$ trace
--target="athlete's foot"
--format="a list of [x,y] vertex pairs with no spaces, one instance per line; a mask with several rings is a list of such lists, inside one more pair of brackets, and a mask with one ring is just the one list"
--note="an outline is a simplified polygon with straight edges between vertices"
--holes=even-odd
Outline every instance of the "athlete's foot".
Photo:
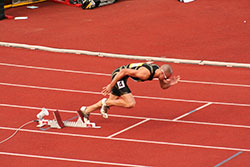
[[105,98],[101,100],[102,104],[100,111],[103,117],[103,118],[107,119],[108,118],[108,114],[107,113],[109,108],[110,107],[106,105],[106,100],[108,99]]
[[[86,113],[86,107],[84,106],[83,105],[80,109],[80,113],[79,113],[82,117],[85,123],[88,124],[90,123],[89,118],[90,114],[88,113]],[[80,114],[81,113],[83,114]]]

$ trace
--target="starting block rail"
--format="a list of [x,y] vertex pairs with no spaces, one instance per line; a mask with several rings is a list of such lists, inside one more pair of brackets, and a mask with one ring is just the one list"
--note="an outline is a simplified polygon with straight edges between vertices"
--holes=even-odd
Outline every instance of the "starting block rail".
[[[37,119],[38,124],[37,127],[40,128],[44,126],[51,126],[49,127],[53,128],[61,129],[65,127],[70,127],[87,128],[101,128],[100,126],[96,126],[96,124],[91,122],[85,123],[81,111],[77,111],[78,117],[77,121],[62,121],[61,117],[58,110],[54,111],[53,112],[54,118],[53,120],[49,120],[41,118],[38,121]],[[43,110],[42,112],[47,109],[42,108],[44,109]],[[47,112],[48,114],[48,111]]]

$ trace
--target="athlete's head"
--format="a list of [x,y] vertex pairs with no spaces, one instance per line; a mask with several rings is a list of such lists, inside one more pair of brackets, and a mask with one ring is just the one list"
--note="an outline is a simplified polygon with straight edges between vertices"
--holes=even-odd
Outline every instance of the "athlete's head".
[[160,71],[161,71],[163,75],[165,80],[171,77],[171,76],[173,72],[172,67],[170,65],[166,64],[165,64],[160,67]]

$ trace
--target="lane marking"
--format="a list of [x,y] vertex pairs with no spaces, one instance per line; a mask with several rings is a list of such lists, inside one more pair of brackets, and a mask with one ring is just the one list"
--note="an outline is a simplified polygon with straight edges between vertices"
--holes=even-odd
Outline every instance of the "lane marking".
[[131,129],[144,123],[150,120],[151,119],[144,119],[146,120],[142,120],[142,121],[131,126],[122,130],[111,135],[106,138],[111,138],[120,134]]
[[[250,104],[230,103],[232,102],[212,102],[208,101],[194,100],[181,99],[169,98],[156,97],[142,96],[134,95],[135,98],[147,99],[156,100],[173,101],[183,102],[198,103],[210,103],[222,105],[226,105],[243,106],[250,107]],[[44,90],[61,91],[66,92],[79,93],[92,94],[96,94],[100,95],[103,93],[99,92],[89,91],[79,90],[75,90],[59,88],[46,87],[40,86],[36,86],[28,85],[18,84],[8,83],[0,82],[0,85],[6,86],[19,87],[25,88],[40,89]]]
[[[155,118],[141,117],[137,116],[119,115],[113,114],[109,114],[110,117],[126,118],[131,119],[139,119],[143,120],[148,119],[155,121],[161,121],[170,122],[181,123],[196,124],[200,125],[217,126],[229,127],[238,128],[243,128],[250,129],[250,126],[244,125],[225,124],[219,123],[201,122],[196,121],[192,121],[178,120],[174,121],[171,119]],[[39,107],[23,106],[19,105],[5,104],[0,104],[0,106],[5,107],[19,108],[26,109],[36,110],[40,110],[44,107]],[[60,112],[71,113],[76,113],[76,111],[66,110],[62,109],[58,109],[46,108],[50,111],[54,111],[59,110]],[[102,115],[99,113],[92,113],[92,115]]]
[[172,120],[174,121],[178,120],[189,115],[194,112],[198,111],[212,104],[212,102],[208,103],[197,108],[193,110],[178,117]]
[[98,161],[88,160],[76,159],[68,158],[56,157],[46,156],[38,155],[24,154],[18,153],[4,152],[0,152],[1,155],[15,156],[22,157],[34,158],[45,159],[53,160],[68,161],[72,162],[89,163],[95,164],[110,165],[118,166],[135,167],[146,167],[148,166],[136,165],[130,164],[116,163],[110,162]]
[[[82,74],[91,75],[106,76],[110,77],[112,75],[110,74],[109,74],[93,72],[80,71],[74,70],[61,69],[45,67],[34,66],[24,65],[14,64],[4,63],[0,63],[1,66],[17,67],[20,68],[34,69],[41,70],[53,71],[60,72],[71,73]],[[250,85],[242,84],[224,83],[213,82],[199,81],[184,80],[180,80],[180,82],[185,83],[203,84],[212,85],[228,86],[239,87],[250,87]],[[157,80],[159,79],[155,79],[153,80]]]
[[182,99],[170,98],[154,97],[144,96],[140,96],[136,95],[138,96],[135,95],[134,97],[144,99],[158,100],[171,101],[183,102],[194,103],[211,103],[221,105],[226,105],[241,106],[250,107],[250,104],[233,103],[229,102],[213,102],[209,101],[195,100]]
[[215,166],[213,167],[218,167],[224,164],[234,158],[238,156],[242,153],[244,152],[241,151],[237,153],[228,158]]
[[201,84],[215,85],[226,86],[243,87],[250,87],[250,85],[243,84],[239,84],[225,83],[213,82],[199,81],[194,81],[184,80],[179,81],[185,83]]
[[60,88],[54,88],[48,87],[38,86],[24,85],[20,84],[4,83],[0,82],[0,85],[9,86],[17,87],[28,88],[37,89],[48,90],[57,91],[68,92],[79,93],[92,94],[96,94],[100,95],[102,93],[100,92],[89,91],[77,90],[66,89]]
[[[231,147],[215,146],[199,145],[193,144],[177,143],[169,142],[157,141],[143,140],[137,139],[121,138],[113,137],[111,138],[99,136],[87,135],[76,134],[66,133],[56,132],[42,131],[26,129],[20,129],[19,131],[34,133],[44,134],[57,135],[74,137],[89,138],[99,139],[106,140],[123,141],[127,142],[144,143],[150,144],[165,145],[175,146],[186,147],[200,148],[207,149],[224,150],[237,151],[250,152],[250,149],[248,148],[235,148]],[[7,130],[17,130],[17,128],[3,127],[0,126],[0,129]]]
[[111,76],[111,74],[99,73],[95,72],[91,72],[79,71],[73,70],[59,69],[46,67],[32,66],[24,65],[12,64],[4,63],[0,63],[1,66],[6,66],[15,67],[22,68],[35,69],[39,70],[54,71],[59,72],[72,73],[81,74],[94,75],[107,76]]

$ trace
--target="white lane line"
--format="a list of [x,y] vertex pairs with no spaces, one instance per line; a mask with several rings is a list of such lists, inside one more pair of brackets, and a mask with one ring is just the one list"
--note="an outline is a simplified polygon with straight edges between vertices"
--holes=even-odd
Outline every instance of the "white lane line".
[[[250,149],[248,148],[235,148],[231,147],[215,146],[199,145],[193,144],[177,143],[160,141],[156,141],[144,140],[137,139],[119,138],[115,137],[111,138],[99,136],[88,135],[74,134],[68,133],[54,132],[44,131],[25,129],[20,129],[19,131],[34,133],[45,134],[54,135],[58,135],[74,137],[90,138],[106,140],[123,141],[128,142],[145,143],[149,144],[166,145],[175,146],[186,147],[199,148],[210,149],[221,150],[240,151],[250,152]],[[1,127],[0,125],[0,129],[7,130],[17,130],[17,128]]]
[[[159,121],[172,122],[181,123],[196,124],[201,125],[218,126],[228,127],[239,128],[243,128],[250,129],[250,126],[244,125],[225,124],[219,123],[201,122],[196,121],[192,121],[178,120],[174,121],[171,119],[153,118],[142,117],[136,116],[118,115],[113,114],[109,114],[110,117],[126,118],[131,119],[139,119],[143,120],[148,119],[155,121]],[[40,110],[44,107],[40,107],[24,106],[19,105],[5,104],[0,104],[0,106],[5,107],[21,108],[24,109]],[[74,114],[78,113],[75,111],[60,109],[58,109],[46,108],[50,111],[54,111],[59,110],[60,112],[71,113],[76,113]],[[99,113],[92,113],[92,115],[102,115]]]
[[242,84],[238,84],[228,83],[224,83],[212,82],[198,81],[194,81],[184,80],[180,80],[180,82],[186,83],[201,84],[214,85],[227,86],[242,87],[250,87],[250,85]]
[[131,129],[144,123],[150,120],[151,119],[147,119],[140,121],[140,122],[133,125],[120,131],[113,134],[107,137],[107,138],[111,138],[120,134]]
[[44,67],[32,66],[24,65],[12,64],[4,63],[0,63],[0,65],[5,66],[15,67],[22,68],[35,69],[39,70],[54,71],[59,72],[72,73],[81,74],[96,75],[107,76],[111,76],[111,74],[100,73],[92,72],[80,71],[72,70],[60,69],[52,68]]
[[212,104],[211,102],[209,103],[208,103],[197,108],[193,110],[178,117],[172,120],[174,121],[178,120],[187,116],[188,115],[190,115],[192,113],[202,109]]
[[0,155],[2,155],[14,156],[23,157],[33,158],[46,159],[53,160],[68,161],[72,162],[89,163],[93,164],[110,165],[118,166],[135,167],[148,167],[146,166],[138,165],[128,164],[118,163],[108,162],[98,161],[88,160],[76,159],[68,158],[56,157],[46,156],[38,155],[24,154],[18,153],[4,152],[0,152]]
[[226,105],[241,106],[250,107],[250,104],[233,103],[229,102],[213,102],[209,101],[193,100],[183,99],[167,98],[156,97],[142,96],[136,96],[136,95],[133,97],[137,98],[146,99],[157,100],[172,101],[182,102],[195,103],[211,103],[221,105]]
[[[61,69],[45,67],[34,66],[24,65],[14,64],[4,63],[0,63],[1,66],[17,67],[20,68],[34,69],[41,70],[53,71],[62,72],[71,73],[82,74],[93,75],[106,76],[110,77],[112,75],[110,74],[109,74],[93,72],[80,71],[74,70]],[[241,87],[250,87],[250,85],[242,84],[224,83],[212,82],[198,81],[184,80],[180,80],[180,82],[185,83],[203,84],[212,85],[228,86]],[[155,79],[153,80],[157,80],[159,79]]]
[[66,89],[60,88],[56,88],[46,87],[40,86],[24,85],[20,84],[4,83],[0,82],[0,85],[8,86],[19,87],[26,88],[39,89],[46,90],[59,91],[68,92],[79,93],[92,94],[96,94],[100,95],[102,93],[100,92],[89,91],[77,90]]
[[[198,103],[211,103],[221,105],[228,105],[239,106],[243,106],[250,107],[250,104],[233,103],[229,102],[213,102],[207,101],[195,100],[179,99],[169,98],[155,97],[143,96],[139,96],[135,95],[134,97],[136,98],[147,99],[156,100],[173,101],[183,102]],[[25,85],[20,84],[6,83],[0,82],[0,85],[6,86],[19,87],[25,88],[40,89],[45,90],[60,91],[76,93],[94,94],[96,94],[101,95],[102,93],[101,92],[87,91],[79,90],[75,90],[59,88],[55,88],[39,86]]]

